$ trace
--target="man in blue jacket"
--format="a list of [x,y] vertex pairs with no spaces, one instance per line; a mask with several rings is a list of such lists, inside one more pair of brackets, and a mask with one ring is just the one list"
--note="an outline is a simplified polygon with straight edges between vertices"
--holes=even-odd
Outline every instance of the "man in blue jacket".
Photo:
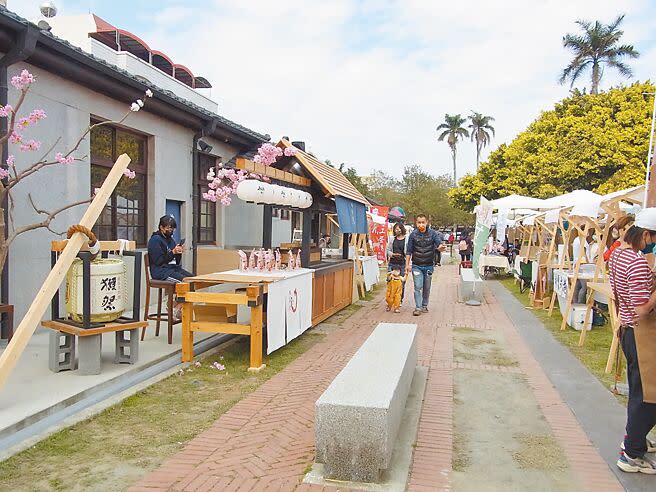
[[408,241],[406,251],[406,271],[412,271],[412,275],[414,286],[415,308],[413,315],[418,316],[423,313],[428,312],[428,305],[431,286],[432,276],[434,269],[436,250],[444,251],[443,238],[442,234],[428,227],[428,221],[426,215],[422,214],[418,214],[415,219],[416,228],[410,235]]

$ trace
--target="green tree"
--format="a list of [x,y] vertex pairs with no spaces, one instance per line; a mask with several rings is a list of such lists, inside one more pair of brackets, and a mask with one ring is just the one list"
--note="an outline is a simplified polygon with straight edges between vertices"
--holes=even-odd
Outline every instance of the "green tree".
[[495,129],[491,126],[490,122],[495,120],[490,116],[485,116],[480,113],[472,111],[472,114],[468,117],[471,123],[467,126],[472,130],[470,132],[471,140],[476,142],[476,167],[478,171],[480,160],[480,156],[481,150],[491,142],[490,131],[494,137],[495,135]]
[[462,126],[466,120],[460,114],[454,115],[445,114],[445,121],[438,126],[435,130],[439,133],[438,137],[438,141],[443,141],[445,138],[451,150],[453,162],[453,185],[456,186],[457,180],[457,168],[456,163],[457,143],[464,137],[469,137],[468,131]]
[[[353,167],[346,167],[346,163],[341,163],[339,167],[339,171],[351,182],[358,191],[365,196],[370,196],[370,191],[367,185],[363,182],[361,177],[358,175],[357,170]],[[330,164],[332,167],[335,167]]]
[[501,145],[489,154],[488,162],[482,162],[477,174],[464,176],[449,195],[454,206],[471,211],[482,195],[489,199],[499,198],[514,193],[546,198],[578,189],[588,189],[604,194],[644,183],[646,168],[645,163],[648,150],[653,100],[651,95],[656,89],[652,83],[647,82],[610,90],[596,95],[587,95],[576,90],[567,98],[556,104],[552,110],[545,111],[508,145]]
[[620,74],[628,78],[632,76],[632,69],[622,60],[626,58],[639,58],[639,52],[631,45],[626,44],[618,45],[620,39],[625,32],[618,28],[624,19],[624,15],[620,15],[611,24],[605,25],[598,21],[593,22],[581,20],[576,22],[582,30],[583,34],[566,34],[563,38],[563,46],[571,50],[574,57],[568,66],[564,69],[560,78],[561,85],[570,79],[572,87],[581,74],[589,68],[591,72],[591,94],[598,94],[598,87],[603,74],[602,64],[617,69]]

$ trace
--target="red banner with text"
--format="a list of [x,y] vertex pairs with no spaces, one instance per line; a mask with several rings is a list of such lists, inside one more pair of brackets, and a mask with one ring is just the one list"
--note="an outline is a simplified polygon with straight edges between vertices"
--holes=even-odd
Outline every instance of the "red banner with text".
[[373,249],[379,261],[386,261],[386,252],[388,237],[388,227],[387,220],[389,209],[389,207],[375,206],[370,209],[371,216],[370,236]]

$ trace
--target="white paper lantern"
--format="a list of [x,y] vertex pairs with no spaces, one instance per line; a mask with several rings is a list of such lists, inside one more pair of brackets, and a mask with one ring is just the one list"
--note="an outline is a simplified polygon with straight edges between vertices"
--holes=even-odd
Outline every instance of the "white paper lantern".
[[296,197],[294,206],[297,208],[302,208],[304,203],[305,203],[305,192],[298,190],[296,192]]
[[260,182],[255,180],[246,180],[241,182],[240,182],[237,188],[237,195],[242,201],[252,202],[256,201],[257,197],[257,189]]
[[302,208],[308,208],[312,205],[313,201],[312,195],[310,193],[304,192],[304,199],[303,203]]
[[258,181],[257,186],[255,190],[255,203],[267,203],[269,195],[268,188],[268,184],[263,182]]
[[280,204],[280,185],[270,184],[271,198],[271,199],[270,203],[275,205]]

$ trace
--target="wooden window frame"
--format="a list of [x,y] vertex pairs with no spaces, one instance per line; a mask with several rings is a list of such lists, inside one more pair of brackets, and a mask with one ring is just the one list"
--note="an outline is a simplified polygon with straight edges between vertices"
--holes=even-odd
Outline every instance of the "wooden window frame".
[[[142,163],[131,162],[128,168],[143,178],[144,182],[143,199],[143,208],[139,208],[143,214],[143,237],[135,239],[137,247],[146,247],[148,239],[148,171],[148,135],[137,131],[120,126],[114,125],[104,125],[101,127],[112,130],[112,150],[111,148],[112,158],[105,158],[92,155],[91,148],[91,143],[89,148],[90,162],[90,166],[96,166],[106,168],[112,168],[117,158],[117,136],[119,132],[137,137],[142,141]],[[118,237],[118,207],[115,193],[113,193],[110,199],[111,217],[111,238],[101,238],[104,240],[116,240]],[[96,124],[101,121],[92,119],[91,124]],[[94,194],[94,187],[91,183],[91,193]],[[90,183],[92,178],[92,170],[90,167]],[[90,142],[92,137],[90,132],[89,137]]]
[[[217,168],[219,163],[222,161],[221,157],[201,152],[199,152],[197,181],[194,184],[196,193],[194,199],[199,201],[196,210],[198,210],[198,216],[193,219],[196,221],[196,243],[200,245],[214,245],[217,241],[217,204],[209,201],[207,202],[213,206],[211,214],[201,214],[203,199],[201,195],[209,190],[207,178],[206,177],[210,167]],[[211,227],[201,227],[201,215],[210,215],[213,219]],[[201,240],[201,230],[213,230],[213,239],[209,240]],[[209,158],[214,160],[204,171],[203,165],[210,164],[209,162],[205,163],[202,161]]]

